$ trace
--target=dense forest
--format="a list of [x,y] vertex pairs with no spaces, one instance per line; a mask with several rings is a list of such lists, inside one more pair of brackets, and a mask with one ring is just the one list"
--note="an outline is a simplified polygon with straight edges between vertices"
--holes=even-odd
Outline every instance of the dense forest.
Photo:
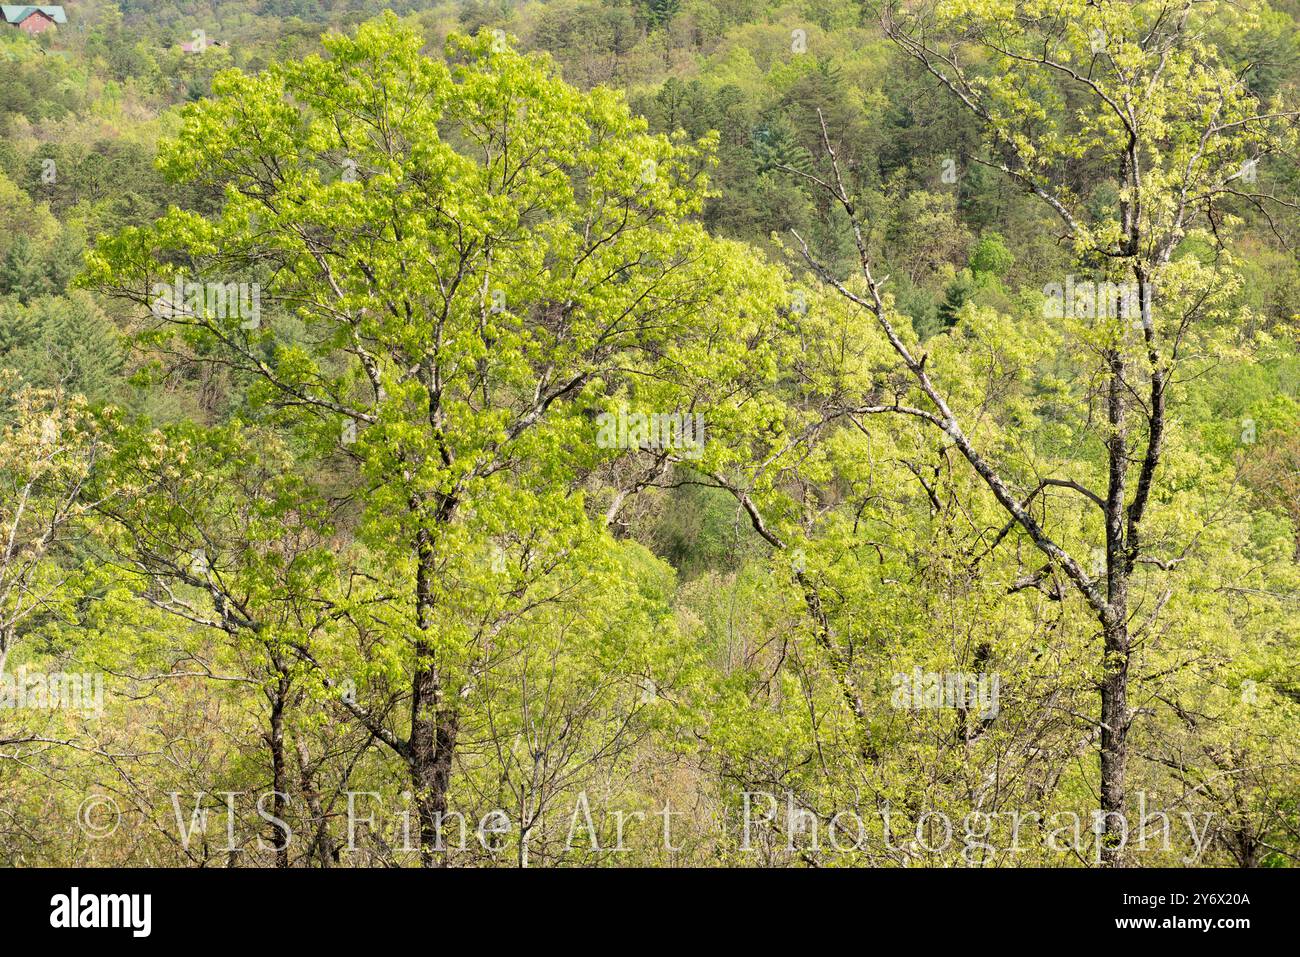
[[34,36],[0,23],[0,864],[122,866],[1291,866],[1300,860],[1300,8],[1298,0],[474,0],[384,5],[370,0],[67,1],[67,23]]

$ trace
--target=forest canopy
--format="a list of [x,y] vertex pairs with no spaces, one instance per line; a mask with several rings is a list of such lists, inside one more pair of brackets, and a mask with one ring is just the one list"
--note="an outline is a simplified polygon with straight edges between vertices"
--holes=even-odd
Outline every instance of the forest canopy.
[[0,38],[0,864],[206,866],[1291,866],[1300,856],[1300,218],[1300,28],[1295,3],[1110,0],[771,3],[631,0],[395,5],[292,2],[145,5],[85,0],[66,29]]

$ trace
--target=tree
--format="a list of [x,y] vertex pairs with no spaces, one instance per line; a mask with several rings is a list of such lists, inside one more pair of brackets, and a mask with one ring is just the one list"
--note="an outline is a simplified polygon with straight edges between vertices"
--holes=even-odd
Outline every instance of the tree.
[[[78,574],[65,552],[80,535],[97,501],[94,492],[107,450],[106,428],[89,413],[84,400],[55,390],[39,389],[16,383],[11,373],[0,373],[0,674],[36,619],[64,612],[74,590],[69,584]],[[41,740],[42,734],[11,728],[0,728],[0,744],[9,745]]]
[[[421,38],[391,17],[324,40],[329,57],[277,65],[256,77],[226,71],[213,79],[213,98],[187,107],[179,139],[163,147],[162,166],[177,180],[224,192],[225,204],[216,217],[174,210],[151,227],[125,230],[88,256],[91,282],[154,312],[158,345],[183,340],[250,383],[250,413],[296,437],[300,467],[352,538],[336,587],[341,612],[328,653],[297,647],[330,688],[347,674],[367,676],[345,707],[406,769],[416,804],[422,862],[443,862],[442,830],[461,736],[483,730],[475,696],[504,648],[528,641],[529,626],[571,632],[559,612],[576,600],[607,609],[635,599],[621,589],[618,556],[599,510],[588,510],[584,484],[599,466],[628,452],[596,443],[595,416],[648,390],[646,401],[682,401],[675,414],[692,411],[688,391],[661,391],[718,362],[742,371],[753,358],[762,304],[776,298],[776,277],[735,246],[713,241],[687,218],[702,209],[704,148],[648,134],[614,92],[579,93],[556,78],[545,59],[518,55],[489,34],[449,40],[446,62],[421,55]],[[203,300],[158,302],[175,279],[258,285],[266,321]],[[636,659],[615,658],[641,675],[664,630],[651,620]],[[293,323],[303,331],[289,342],[276,331]]]
[[974,275],[984,274],[998,279],[1003,278],[1014,263],[1014,255],[1007,249],[1003,237],[998,232],[990,232],[980,237],[971,253],[969,267]]
[[14,317],[1,320],[27,329],[22,345],[11,350],[0,349],[4,364],[17,370],[28,383],[43,388],[57,388],[81,395],[93,402],[104,402],[110,398],[120,382],[120,374],[124,361],[124,344],[119,332],[98,307],[89,292],[77,291],[67,297],[41,297],[25,307],[20,306],[7,310]]
[[24,235],[19,235],[14,240],[0,265],[0,294],[15,296],[22,304],[27,304],[51,291],[45,263],[41,260],[29,239]]
[[[823,140],[830,171],[820,183],[847,214],[860,256],[861,292],[819,264],[805,243],[801,248],[811,267],[851,302],[873,315],[915,387],[918,404],[865,406],[863,411],[912,415],[942,431],[988,487],[1011,520],[1045,556],[1044,574],[1061,574],[1091,610],[1102,631],[1103,678],[1100,683],[1100,786],[1106,862],[1120,864],[1119,830],[1125,807],[1129,730],[1135,716],[1128,699],[1133,622],[1128,596],[1138,574],[1175,568],[1183,551],[1145,535],[1163,453],[1175,370],[1195,337],[1212,337],[1228,276],[1223,267],[1177,256],[1185,239],[1206,227],[1217,245],[1225,241],[1217,227],[1236,201],[1263,207],[1277,200],[1247,187],[1254,164],[1289,149],[1295,141],[1297,111],[1256,101],[1245,81],[1202,32],[1226,6],[1187,5],[1173,14],[1163,3],[1081,2],[1021,4],[1013,18],[994,4],[941,3],[931,13],[913,14],[886,4],[881,17],[887,36],[981,122],[987,153],[972,160],[997,169],[1047,205],[1082,269],[1110,296],[1096,322],[1085,322],[1077,333],[1097,355],[1103,425],[1098,436],[1105,465],[1100,492],[1084,476],[1044,478],[1025,495],[1012,487],[1003,468],[976,446],[918,352],[901,336],[872,267],[851,186],[844,180],[829,130]],[[1070,488],[1099,508],[1103,522],[1100,568],[1061,546],[1049,525],[1028,510],[1034,498],[1050,487]],[[1059,176],[1066,162],[1082,156],[1106,171],[1119,196],[1114,206],[1087,207]],[[1127,300],[1113,291],[1117,282],[1132,286]]]

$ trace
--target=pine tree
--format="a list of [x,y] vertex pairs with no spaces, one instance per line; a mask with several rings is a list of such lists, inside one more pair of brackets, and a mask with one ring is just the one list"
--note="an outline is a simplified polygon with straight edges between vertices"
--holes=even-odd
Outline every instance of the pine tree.
[[26,236],[19,235],[13,242],[0,266],[0,294],[14,295],[25,305],[50,291],[46,267],[39,257]]
[[87,293],[78,291],[70,297],[43,298],[20,310],[27,315],[17,320],[13,328],[29,338],[27,342],[17,346],[6,360],[30,384],[45,388],[61,387],[67,391],[83,395],[92,402],[103,401],[111,397],[123,365],[124,351],[119,332]]

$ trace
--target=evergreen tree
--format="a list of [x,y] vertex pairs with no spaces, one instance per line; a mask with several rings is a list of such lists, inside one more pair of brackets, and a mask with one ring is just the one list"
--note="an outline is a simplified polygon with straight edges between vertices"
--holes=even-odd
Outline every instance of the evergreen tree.
[[104,401],[110,397],[119,381],[124,359],[124,349],[120,334],[95,303],[91,295],[78,290],[68,297],[44,297],[16,310],[23,314],[12,324],[16,335],[28,339],[5,358],[29,384],[43,388],[61,388],[65,391],[83,395],[92,402]]
[[0,294],[16,296],[22,304],[26,304],[50,291],[47,265],[37,253],[27,236],[19,235],[14,240],[0,266]]

